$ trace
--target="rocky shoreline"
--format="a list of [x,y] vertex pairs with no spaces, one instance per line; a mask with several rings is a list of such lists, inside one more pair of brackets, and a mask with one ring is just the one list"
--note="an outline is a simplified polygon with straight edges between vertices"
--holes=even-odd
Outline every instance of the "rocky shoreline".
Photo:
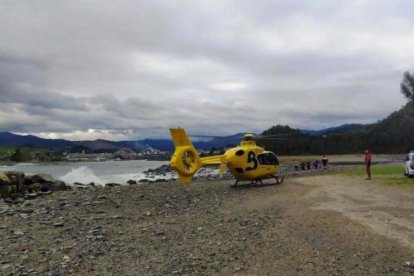
[[1,197],[10,202],[14,200],[21,200],[34,198],[41,195],[46,195],[56,191],[67,190],[71,188],[63,181],[54,179],[50,176],[46,174],[25,175],[25,174],[21,172],[11,171],[6,172],[0,172],[0,193]]
[[[118,183],[112,182],[101,185],[93,182],[89,183],[79,183],[81,182],[67,183],[58,179],[54,179],[50,175],[41,173],[32,175],[25,175],[23,172],[13,171],[0,172],[0,196],[7,202],[13,203],[15,201],[19,201],[34,198],[38,196],[50,194],[55,191],[60,191],[76,189],[95,189],[100,186],[112,187],[126,185],[148,184],[159,183],[172,182],[176,181],[177,177],[176,173],[171,169],[169,165],[161,165],[163,166],[143,172],[145,177],[139,180],[130,179],[124,183]],[[287,178],[305,176],[319,175],[342,170],[348,168],[362,167],[361,163],[344,163],[332,164],[325,168],[305,170],[298,170],[292,165],[288,166],[284,166],[281,173]],[[235,178],[228,172],[220,175],[218,166],[203,167],[198,171],[194,177],[194,181],[221,180],[230,180]]]

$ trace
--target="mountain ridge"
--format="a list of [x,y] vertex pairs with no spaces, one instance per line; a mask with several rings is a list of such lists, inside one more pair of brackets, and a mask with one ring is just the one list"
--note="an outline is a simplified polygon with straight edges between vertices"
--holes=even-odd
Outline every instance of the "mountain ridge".
[[[71,141],[63,139],[52,139],[42,138],[32,135],[21,135],[8,132],[0,132],[0,146],[18,147],[29,146],[52,149],[68,149],[73,148],[95,150],[105,150],[112,151],[124,148],[129,148],[138,151],[146,150],[149,147],[164,151],[169,151],[173,150],[173,143],[171,139],[153,139],[116,141],[112,141],[103,139],[87,140]],[[228,146],[234,146],[238,144],[243,135],[242,133],[223,137],[217,137],[207,141],[193,141],[194,146],[200,149],[207,150],[214,148],[222,148]]]
[[[339,126],[316,130],[307,130],[293,129],[288,126],[278,125],[262,132],[265,134],[279,134],[286,131],[296,135],[294,139],[278,140],[278,143],[267,141],[260,143],[268,149],[281,154],[318,154],[322,152],[343,154],[360,152],[367,148],[384,153],[401,153],[414,148],[414,102],[410,101],[399,110],[392,113],[384,119],[372,124],[343,124]],[[150,147],[163,151],[173,151],[173,143],[171,139],[149,139],[125,141],[113,141],[101,139],[77,141],[71,141],[63,139],[50,139],[42,138],[32,135],[20,135],[9,132],[0,132],[0,146],[21,147],[27,145],[44,148],[55,149],[69,149],[73,148],[84,149],[92,151],[101,150],[115,151],[122,148],[129,148],[140,152]],[[244,133],[237,134],[221,137],[214,137],[210,140],[204,141],[193,141],[194,146],[199,149],[208,150],[212,148],[221,149],[227,147],[238,145]]]

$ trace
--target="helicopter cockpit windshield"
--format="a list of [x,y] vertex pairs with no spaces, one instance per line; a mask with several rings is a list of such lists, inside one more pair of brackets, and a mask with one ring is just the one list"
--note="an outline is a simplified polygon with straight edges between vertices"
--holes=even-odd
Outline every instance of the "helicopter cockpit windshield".
[[257,158],[260,164],[265,165],[279,165],[279,163],[278,159],[275,154],[268,152],[270,153],[264,153],[257,155]]

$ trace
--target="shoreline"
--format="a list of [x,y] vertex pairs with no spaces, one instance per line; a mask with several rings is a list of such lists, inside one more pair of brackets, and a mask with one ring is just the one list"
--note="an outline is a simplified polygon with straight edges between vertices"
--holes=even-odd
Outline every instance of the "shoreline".
[[[313,167],[304,170],[299,167],[295,170],[295,165],[300,165],[298,161],[282,161],[281,166],[281,173],[286,177],[294,177],[325,174],[331,172],[352,168],[364,168],[364,162],[354,158],[347,158],[347,159],[335,161],[329,161],[326,169],[324,169],[321,163],[316,171]],[[147,169],[135,174],[135,179],[131,178],[124,181],[111,181],[106,183],[94,182],[93,185],[105,186],[107,184],[127,185],[143,183],[171,182],[177,180],[178,176],[176,172],[171,169],[168,164],[164,164],[158,167]],[[206,167],[202,167],[195,175],[193,181],[215,180],[228,179],[233,179],[233,177],[228,171],[222,174],[219,173],[219,166],[210,166]],[[18,163],[13,166],[2,166],[0,172],[15,171],[19,171],[18,169],[19,164],[23,166],[36,166],[40,164],[46,166],[78,164],[83,162],[55,162],[51,163]],[[384,158],[373,162],[373,166],[392,164],[400,164],[399,158]],[[69,186],[73,186],[75,182],[79,185],[87,185],[92,183],[78,179],[72,182],[70,181],[65,181]],[[40,172],[26,173],[27,175],[44,174],[41,170]],[[142,160],[148,162],[163,162],[161,161],[152,161]],[[102,163],[102,161],[97,161],[89,163]],[[124,160],[128,162],[132,160]],[[62,177],[56,179],[62,179]]]

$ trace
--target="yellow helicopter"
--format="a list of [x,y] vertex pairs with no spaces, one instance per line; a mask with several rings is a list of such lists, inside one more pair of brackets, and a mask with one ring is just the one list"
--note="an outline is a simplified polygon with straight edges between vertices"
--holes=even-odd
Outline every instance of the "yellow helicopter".
[[263,150],[264,148],[257,146],[253,134],[245,134],[239,146],[227,150],[223,155],[219,155],[206,157],[200,157],[197,152],[185,130],[181,128],[175,128],[170,130],[174,145],[175,150],[170,161],[171,168],[178,172],[180,182],[183,184],[190,184],[195,173],[203,166],[216,165],[220,165],[220,172],[223,173],[228,169],[236,180],[235,187],[241,181],[250,181],[251,185],[259,183],[263,185],[262,179],[275,179],[276,184],[280,184],[284,181],[284,176],[280,171],[280,166],[277,156],[272,152]]

